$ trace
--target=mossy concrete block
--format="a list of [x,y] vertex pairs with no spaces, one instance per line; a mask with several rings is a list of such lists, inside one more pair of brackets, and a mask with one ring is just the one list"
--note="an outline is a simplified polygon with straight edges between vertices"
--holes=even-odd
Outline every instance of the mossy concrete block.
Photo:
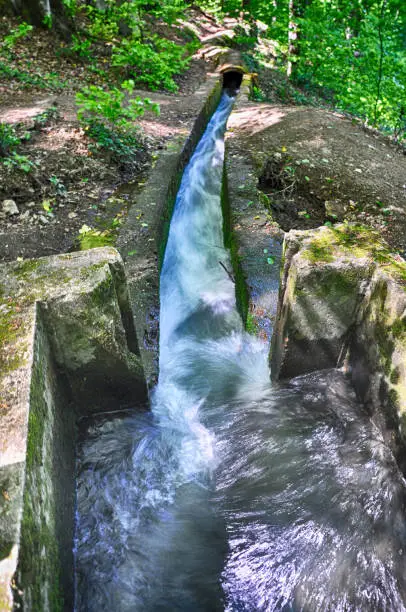
[[292,231],[286,234],[284,245],[284,259],[278,307],[277,324],[272,341],[271,354],[272,379],[287,378],[322,368],[344,366],[351,374],[352,380],[360,400],[364,402],[399,459],[402,455],[406,438],[406,262],[393,255],[377,233],[359,225],[342,224],[329,228],[325,227],[306,231]]
[[110,409],[123,402],[145,400],[147,391],[139,355],[121,258],[114,248],[102,248],[84,252],[0,265],[0,610],[11,610],[17,602],[28,610],[53,611],[71,608],[73,588],[74,451],[74,417],[96,410]]
[[360,398],[369,408],[385,437],[387,443],[395,453],[402,471],[406,474],[406,289],[405,285],[393,271],[384,266],[378,266],[373,275],[359,309],[356,324],[352,333],[346,357],[353,382]]
[[292,231],[286,234],[284,246],[284,260],[278,308],[278,323],[272,342],[271,359],[272,375],[274,379],[285,378],[324,367],[333,367],[338,364],[349,335],[358,320],[360,308],[374,274],[379,270],[390,276],[399,288],[405,282],[406,276],[405,264],[396,260],[376,232],[358,225],[343,224],[330,228],[324,227],[306,231]]
[[337,365],[347,333],[354,323],[365,283],[369,280],[373,269],[366,253],[359,257],[354,257],[351,250],[339,249],[337,242],[340,236],[327,228],[320,228],[313,231],[292,231],[286,234],[284,246],[284,261],[276,327],[272,342],[271,370],[273,379],[291,377],[310,371]]

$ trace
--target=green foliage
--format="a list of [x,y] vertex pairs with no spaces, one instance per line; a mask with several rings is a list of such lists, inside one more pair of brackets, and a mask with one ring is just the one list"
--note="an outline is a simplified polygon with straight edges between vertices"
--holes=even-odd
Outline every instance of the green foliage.
[[25,37],[28,33],[32,31],[33,27],[25,22],[23,22],[16,28],[11,30],[9,35],[5,36],[1,44],[2,47],[9,51],[14,47],[16,43],[20,38]]
[[[153,33],[152,23],[172,24],[183,15],[186,5],[185,0],[134,0],[117,3],[116,0],[105,0],[103,8],[99,8],[92,3],[83,3],[79,0],[63,0],[69,14],[73,16],[80,14],[80,28],[72,36],[71,43],[65,52],[74,54],[84,60],[93,61],[93,55],[103,44],[107,57],[111,57],[111,63],[120,77],[131,78],[136,84],[155,90],[161,88],[176,92],[177,86],[173,77],[184,70],[189,62],[188,56],[196,49],[196,42],[186,45],[180,45],[162,36]],[[100,69],[93,65],[94,73],[100,73]]]
[[60,90],[66,88],[66,83],[62,81],[57,73],[53,72],[40,74],[23,71],[14,68],[7,62],[0,61],[0,77],[6,80],[10,80],[15,79],[22,83],[24,87],[29,87],[34,86],[43,89]]
[[12,153],[15,148],[20,144],[21,140],[17,135],[15,129],[12,125],[0,121],[0,157],[4,157]]
[[132,93],[134,88],[134,82],[130,80],[122,83],[121,88],[116,87],[109,90],[96,86],[84,87],[76,96],[78,118],[90,138],[95,141],[97,149],[102,149],[109,152],[119,161],[125,160],[130,163],[139,148],[139,141],[136,123],[137,119],[142,116],[147,109],[159,113],[159,106],[147,98],[129,97]]
[[15,150],[21,143],[24,140],[28,140],[30,136],[28,132],[21,137],[19,137],[13,125],[1,122],[0,125],[0,157],[4,166],[11,168],[16,168],[28,173],[35,168],[35,164],[26,156],[18,154]]
[[43,17],[43,18],[42,22],[45,27],[51,30],[53,22],[52,14],[48,13]]
[[90,22],[87,29],[87,32],[90,37],[98,41],[111,42],[119,35],[119,24],[120,20],[126,21],[124,13],[124,9],[128,3],[123,3],[120,7],[120,13],[118,10],[111,14],[108,12],[98,10],[94,7],[90,6],[87,7],[87,11],[90,18]]
[[157,113],[159,112],[159,106],[147,98],[142,99],[138,96],[129,99],[126,104],[126,98],[134,91],[134,81],[128,80],[122,83],[121,88],[115,87],[107,91],[101,87],[92,85],[84,88],[76,94],[76,100],[78,107],[78,119],[82,124],[89,125],[94,121],[98,121],[101,119],[113,128],[122,130],[131,129],[134,121],[144,114],[145,110],[149,109]]
[[164,21],[169,24],[173,24],[179,17],[183,16],[186,6],[185,0],[156,0],[153,2],[142,2],[141,4],[156,18]]
[[23,172],[28,173],[35,169],[36,165],[26,156],[17,154],[16,152],[12,152],[10,155],[3,160],[3,163],[6,167],[13,168],[13,167],[23,171]]
[[89,60],[91,57],[91,50],[90,52],[91,45],[91,41],[85,38],[81,38],[74,34],[72,37],[72,41],[70,47],[70,49],[73,53],[77,54],[80,58]]
[[265,99],[265,97],[260,87],[256,85],[253,85],[251,91],[251,98],[256,101],[259,102],[263,102]]
[[76,14],[78,9],[78,5],[76,0],[62,0],[62,3],[65,8],[66,12],[66,13],[70,18],[74,18]]
[[131,76],[137,84],[147,86],[152,90],[163,88],[173,91],[177,91],[177,85],[173,79],[174,75],[183,71],[187,66],[189,60],[184,57],[184,48],[171,41],[152,35],[150,42],[144,43],[140,42],[135,38],[124,39],[121,43],[113,48],[112,65],[123,69],[127,76]]
[[[284,60],[280,67],[286,72],[289,59],[291,82],[305,91],[303,95],[287,86],[277,94],[279,98],[288,102],[309,103],[308,94],[321,96],[334,106],[361,117],[365,123],[394,134],[398,140],[406,139],[406,3],[402,0],[293,0],[281,2],[270,2],[266,0],[252,0],[244,3],[240,0],[200,0],[198,4],[219,14],[231,13],[235,15],[244,9],[246,22],[259,20],[268,26],[267,36],[278,43],[279,56],[273,59],[275,65]],[[251,35],[238,34],[234,40],[244,48],[249,48]]]
[[[57,176],[53,175],[48,179],[53,187],[55,194],[59,196],[64,197],[66,196],[66,188],[62,181]],[[46,212],[52,212],[51,208],[49,204],[47,200],[46,199],[43,203],[43,207]],[[46,207],[47,202],[48,204],[48,208],[46,208]]]
[[137,152],[140,148],[140,143],[138,135],[135,129],[124,132],[109,128],[102,123],[95,120],[90,123],[88,127],[87,133],[90,138],[95,141],[95,151],[100,149],[108,152],[119,162],[127,165],[131,163],[135,157]]
[[404,99],[406,91],[406,58],[403,47],[403,28],[405,24],[394,2],[385,1],[379,4],[374,2],[369,11],[361,14],[355,24],[352,11],[354,3],[347,1],[345,14],[331,4],[329,19],[326,19],[326,11],[320,2],[314,3],[307,8],[300,23],[302,33],[299,39],[299,52],[294,70],[294,76],[298,81],[318,88],[321,93],[340,107],[364,118],[367,123],[393,131],[400,137],[404,137],[405,123]]
[[59,117],[59,109],[55,106],[51,106],[39,114],[34,116],[33,120],[34,122],[34,126],[36,129],[44,127],[54,120]]

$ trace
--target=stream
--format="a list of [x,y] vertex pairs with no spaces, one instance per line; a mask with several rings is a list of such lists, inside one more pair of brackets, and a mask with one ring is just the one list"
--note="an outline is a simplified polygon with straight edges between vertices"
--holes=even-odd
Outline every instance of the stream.
[[128,410],[83,421],[78,449],[76,542],[76,611],[112,612],[319,611],[406,610],[406,485],[393,457],[341,371],[326,370],[299,377],[280,385],[271,386],[268,365],[268,344],[246,333],[236,307],[231,260],[224,246],[220,196],[224,154],[224,130],[234,100],[225,93],[185,171],[175,205],[162,271],[160,291],[160,376],[151,399],[151,410]]

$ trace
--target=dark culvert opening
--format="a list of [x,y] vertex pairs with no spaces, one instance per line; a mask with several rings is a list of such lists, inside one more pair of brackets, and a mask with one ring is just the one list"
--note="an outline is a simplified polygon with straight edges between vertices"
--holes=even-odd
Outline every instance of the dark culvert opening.
[[229,70],[223,73],[223,89],[228,91],[234,94],[238,91],[241,85],[243,77],[243,72],[236,70]]

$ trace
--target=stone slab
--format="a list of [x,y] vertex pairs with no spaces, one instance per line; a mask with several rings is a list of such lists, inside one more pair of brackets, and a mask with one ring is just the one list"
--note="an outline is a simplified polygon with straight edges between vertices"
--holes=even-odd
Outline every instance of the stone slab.
[[291,231],[285,236],[282,278],[278,305],[277,324],[273,338],[270,357],[273,380],[283,379],[327,367],[343,367],[349,374],[359,398],[367,408],[395,455],[402,470],[406,470],[406,262],[396,254],[392,254],[387,244],[382,241],[378,233],[359,225],[343,224],[329,228],[325,227],[304,231]]
[[14,262],[0,266],[0,611],[10,610],[18,604],[29,610],[54,611],[73,608],[74,440],[75,417],[130,402],[135,404],[146,399],[147,391],[136,338],[122,260],[114,248],[102,248],[59,256]]

